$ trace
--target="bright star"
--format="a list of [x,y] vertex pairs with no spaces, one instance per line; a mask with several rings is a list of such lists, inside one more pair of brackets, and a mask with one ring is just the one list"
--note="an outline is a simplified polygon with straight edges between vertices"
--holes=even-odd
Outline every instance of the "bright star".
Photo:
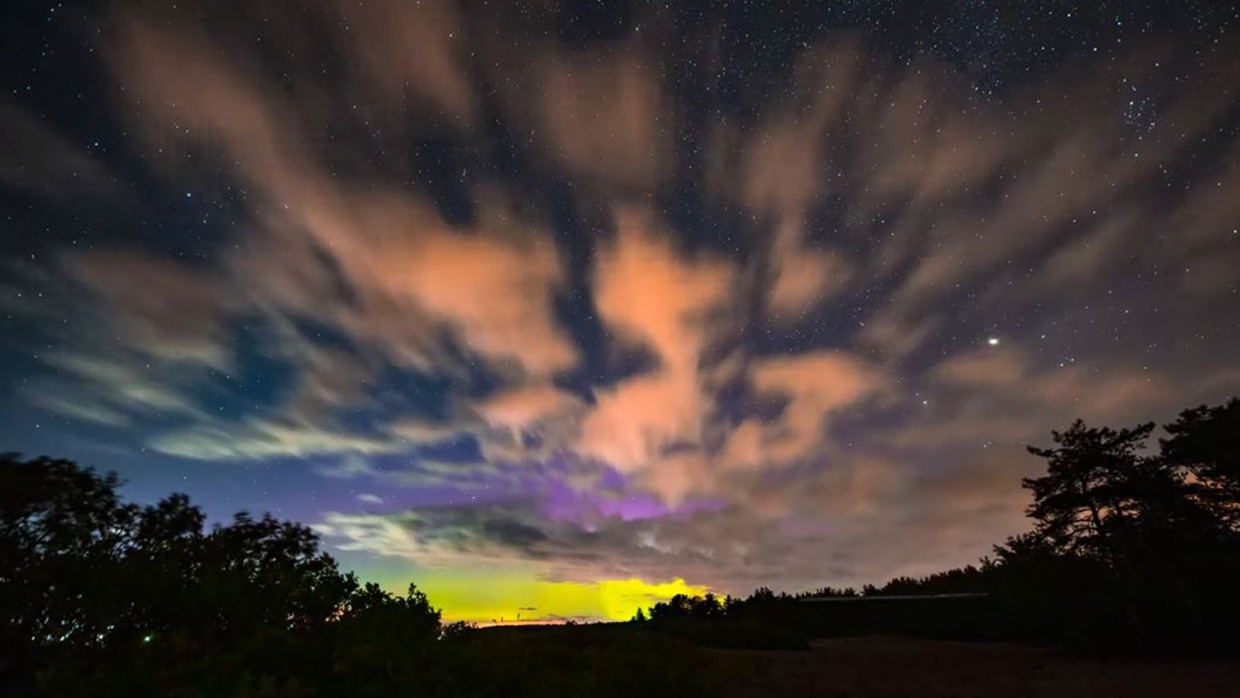
[[997,337],[989,337],[987,343],[991,346],[995,346],[999,345],[1000,341]]

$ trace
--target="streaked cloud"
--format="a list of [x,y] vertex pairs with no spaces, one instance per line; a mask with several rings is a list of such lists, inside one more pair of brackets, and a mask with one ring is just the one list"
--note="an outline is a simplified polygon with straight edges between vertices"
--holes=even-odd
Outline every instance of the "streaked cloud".
[[[804,43],[761,100],[725,93],[722,48],[702,59],[706,85],[688,85],[659,10],[631,35],[575,42],[548,30],[556,8],[542,5],[470,22],[454,2],[321,2],[283,23],[264,22],[256,8],[207,8],[193,21],[165,6],[117,2],[101,52],[131,168],[160,180],[159,206],[206,200],[230,218],[208,233],[144,229],[148,210],[114,192],[113,164],[23,108],[0,102],[10,154],[0,157],[0,187],[40,200],[66,193],[134,214],[106,243],[59,245],[51,255],[6,262],[0,312],[39,329],[17,347],[33,366],[14,392],[39,413],[128,437],[154,452],[210,469],[292,462],[321,487],[316,527],[338,550],[441,574],[493,565],[520,575],[529,597],[577,589],[601,617],[677,590],[857,584],[971,561],[1021,524],[1024,446],[1078,416],[1105,423],[1168,418],[1174,409],[1238,391],[1232,318],[1240,262],[1236,106],[1240,81],[1229,53],[1189,58],[1166,46],[1056,72],[994,95],[979,91],[957,67],[923,55],[901,60],[847,32]],[[519,49],[495,39],[510,23],[538,28]],[[711,95],[713,108],[688,103],[690,87]]]

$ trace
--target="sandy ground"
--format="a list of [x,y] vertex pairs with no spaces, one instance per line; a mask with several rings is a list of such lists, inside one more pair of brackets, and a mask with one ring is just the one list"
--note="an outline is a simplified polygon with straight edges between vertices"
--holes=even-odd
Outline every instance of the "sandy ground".
[[1105,698],[1129,696],[1140,698],[1240,698],[1240,663],[1216,662],[1166,662],[1097,661],[1071,658],[1024,646],[872,637],[816,641],[811,652],[712,651],[719,664],[712,672],[713,691],[724,698],[793,697],[825,696],[858,698],[899,697]]

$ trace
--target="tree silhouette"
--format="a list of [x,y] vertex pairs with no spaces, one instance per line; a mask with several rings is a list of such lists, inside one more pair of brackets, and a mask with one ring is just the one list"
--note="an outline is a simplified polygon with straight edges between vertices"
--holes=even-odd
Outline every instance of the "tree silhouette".
[[[1022,481],[1035,497],[1027,512],[1035,521],[1035,534],[1063,555],[1101,562],[1103,569],[1055,560],[1042,570],[1053,572],[1048,584],[1074,579],[1096,599],[1100,624],[1112,624],[1111,631],[1145,639],[1173,637],[1194,623],[1205,623],[1208,613],[1222,611],[1226,603],[1210,590],[1219,583],[1218,567],[1207,561],[1229,553],[1233,545],[1221,534],[1223,523],[1193,493],[1201,491],[1177,458],[1167,457],[1168,441],[1158,454],[1144,450],[1154,425],[1146,424],[1130,429],[1090,428],[1078,420],[1067,431],[1054,433],[1055,448],[1030,448],[1031,452],[1047,460],[1047,475]],[[1183,454],[1195,453],[1194,466],[1199,472],[1215,472],[1213,455],[1193,440],[1206,423],[1213,430],[1214,422],[1200,420],[1214,413],[1193,411],[1171,433],[1180,435],[1177,443]],[[1225,494],[1224,487],[1211,487],[1211,494]]]
[[[1138,455],[1155,426],[1151,423],[1131,429],[1090,428],[1078,419],[1066,432],[1053,432],[1054,448],[1028,447],[1031,453],[1047,460],[1047,475],[1024,479],[1021,484],[1032,492],[1034,500],[1027,511],[1039,533],[1064,552],[1098,556],[1112,562],[1119,558],[1128,529],[1134,521],[1145,515],[1142,480],[1156,476],[1157,465]],[[1171,477],[1166,484],[1173,485]]]
[[1175,422],[1164,427],[1171,437],[1160,441],[1162,453],[1172,463],[1187,470],[1194,476],[1193,493],[1212,514],[1232,529],[1240,528],[1240,399],[1233,398],[1225,404],[1215,407],[1202,406],[1183,411]]

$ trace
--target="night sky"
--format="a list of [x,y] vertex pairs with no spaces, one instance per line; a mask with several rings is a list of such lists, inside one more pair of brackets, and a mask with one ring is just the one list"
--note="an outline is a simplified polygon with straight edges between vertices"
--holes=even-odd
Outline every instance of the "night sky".
[[878,583],[976,561],[1005,536],[1026,529],[1019,479],[1042,466],[1023,449],[1077,418],[1114,426],[1171,418],[1180,408],[1240,394],[1240,11],[1230,2],[1013,1],[1009,0],[635,3],[369,0],[63,3],[9,1],[0,19],[0,450],[67,457],[121,474],[136,502],[184,490],[218,522],[245,508],[311,524],[344,566],[396,590],[415,580],[450,619],[619,618],[680,590],[726,593]]

